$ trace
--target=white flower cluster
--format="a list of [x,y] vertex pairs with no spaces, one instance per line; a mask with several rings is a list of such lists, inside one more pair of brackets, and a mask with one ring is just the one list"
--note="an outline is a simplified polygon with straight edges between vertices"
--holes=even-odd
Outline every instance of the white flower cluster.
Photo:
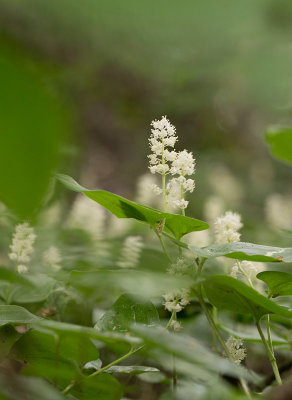
[[[151,126],[152,124],[151,136],[149,140],[152,154],[148,156],[150,160],[150,166],[149,168],[152,174],[158,173],[164,177],[169,174],[173,176],[166,185],[164,194],[169,198],[171,205],[180,208],[184,210],[188,205],[188,201],[184,200],[184,192],[193,192],[195,185],[194,180],[186,177],[194,174],[195,170],[195,160],[193,157],[192,153],[185,150],[178,152],[172,150],[177,140],[177,136],[175,136],[175,128],[166,117],[162,117],[162,119],[158,121],[152,121]],[[163,193],[163,189],[154,184],[151,187],[156,195]]]
[[204,205],[204,217],[206,221],[210,224],[213,224],[218,217],[224,213],[224,202],[222,198],[218,196],[214,195],[209,197],[206,201]]
[[118,266],[122,268],[135,268],[138,264],[143,246],[143,244],[142,240],[140,236],[130,236],[125,239],[123,247],[121,253],[121,258],[117,263]]
[[10,246],[11,252],[9,255],[9,259],[17,261],[18,264],[17,269],[19,273],[24,273],[28,271],[27,266],[21,263],[28,263],[35,248],[33,247],[36,237],[34,230],[28,223],[24,223],[16,226],[15,232],[13,236],[12,244]]
[[228,350],[232,360],[234,363],[239,364],[245,359],[246,355],[246,350],[243,346],[243,343],[241,339],[237,339],[231,336],[230,336],[226,342],[226,346]]
[[169,326],[169,327],[173,329],[174,332],[177,332],[181,330],[182,328],[181,323],[176,320],[172,320]]
[[60,253],[60,252],[55,246],[51,246],[48,250],[45,251],[43,255],[43,259],[44,263],[54,270],[60,270],[61,268],[60,264],[62,260]]
[[227,211],[224,215],[216,219],[214,225],[215,229],[216,241],[218,243],[223,243],[238,242],[240,239],[240,233],[237,231],[242,228],[241,217],[239,214],[231,212],[232,211]]
[[98,204],[85,196],[80,194],[76,199],[71,210],[67,225],[71,228],[74,228],[87,230],[96,240],[102,239],[105,235],[105,225],[106,215],[103,207]]
[[184,288],[179,290],[175,290],[164,295],[163,294],[164,301],[165,299],[164,305],[166,309],[170,312],[180,312],[188,303],[189,305],[190,299],[189,290]]
[[184,259],[180,258],[178,258],[176,262],[170,265],[167,270],[168,273],[174,275],[184,275],[188,272],[189,268],[189,266],[185,261]]
[[256,275],[261,269],[259,265],[251,262],[249,261],[243,261],[236,263],[233,267],[231,271],[231,276],[235,278],[236,278],[244,273],[244,275],[250,279],[254,279]]

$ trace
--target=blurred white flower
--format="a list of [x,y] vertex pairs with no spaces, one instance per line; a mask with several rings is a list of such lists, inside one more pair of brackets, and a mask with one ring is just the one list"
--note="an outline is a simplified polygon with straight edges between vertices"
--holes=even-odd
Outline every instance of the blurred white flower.
[[188,244],[197,246],[198,247],[207,247],[210,241],[210,235],[209,230],[205,230],[203,231],[195,231],[190,233],[185,236],[185,240]]
[[226,342],[226,346],[229,352],[231,358],[234,363],[239,364],[245,359],[246,355],[246,350],[243,346],[243,343],[241,339],[237,339],[231,336],[230,336]]
[[119,261],[117,263],[118,266],[122,268],[132,268],[136,267],[139,261],[141,253],[143,246],[142,238],[139,236],[130,236],[125,239],[121,253],[121,257]]
[[106,214],[104,208],[98,204],[96,202],[81,194],[79,194],[76,199],[72,207],[67,224],[70,228],[74,228],[86,230],[92,235],[94,239],[98,240],[105,237],[105,226]]
[[217,218],[221,216],[224,212],[224,202],[222,198],[218,196],[210,196],[206,201],[204,205],[204,219],[211,225],[214,223]]
[[43,256],[43,260],[46,265],[55,270],[60,270],[61,268],[60,263],[62,262],[62,258],[61,257],[60,252],[56,247],[52,246],[44,252]]
[[238,179],[235,178],[230,170],[225,165],[219,164],[217,165],[212,165],[212,173],[209,174],[209,181],[212,188],[216,195],[222,198],[227,202],[236,204],[242,199],[243,195],[243,189]]
[[169,327],[173,329],[174,332],[177,332],[181,330],[182,329],[181,324],[181,323],[176,320],[172,320],[169,326]]
[[292,196],[288,195],[283,195],[275,193],[269,196],[266,200],[266,205],[265,209],[267,221],[274,228],[279,229],[283,229],[292,230]]
[[231,212],[232,211],[227,211],[224,215],[216,219],[214,225],[215,229],[216,241],[217,243],[221,243],[238,242],[240,239],[240,234],[238,231],[243,225],[241,222],[241,217],[239,214]]
[[183,275],[187,273],[189,269],[189,264],[182,258],[178,258],[175,263],[171,264],[170,265],[167,270],[168,273],[174,275]]
[[36,237],[34,230],[28,223],[24,223],[16,226],[15,232],[13,235],[12,243],[10,246],[11,252],[9,255],[9,259],[17,261],[15,262],[20,263],[19,269],[22,273],[27,272],[28,268],[21,263],[28,263],[35,248],[33,247]]
[[137,181],[136,192],[135,200],[139,203],[150,207],[160,206],[161,205],[156,196],[162,193],[162,189],[156,184],[158,183],[156,177],[151,174],[147,173],[140,176]]
[[107,236],[110,237],[118,237],[123,236],[128,232],[129,232],[132,226],[133,225],[131,220],[126,218],[118,218],[114,215],[110,213],[109,218],[107,230]]
[[29,272],[28,271],[28,267],[22,264],[19,264],[17,267],[17,272],[21,274]]

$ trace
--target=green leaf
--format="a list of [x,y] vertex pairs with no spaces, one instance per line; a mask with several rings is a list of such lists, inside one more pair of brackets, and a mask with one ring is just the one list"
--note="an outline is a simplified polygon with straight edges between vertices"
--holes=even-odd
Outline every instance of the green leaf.
[[212,258],[224,256],[230,258],[242,260],[254,261],[263,262],[277,262],[281,261],[286,262],[292,262],[292,248],[286,248],[274,247],[242,242],[235,242],[231,243],[221,244],[216,244],[201,248],[191,245],[188,246],[191,251],[195,252],[198,256],[206,258]]
[[82,333],[86,334],[90,338],[98,340],[107,344],[122,344],[124,343],[132,345],[136,345],[141,343],[140,339],[129,335],[124,335],[120,333],[116,332],[101,332],[94,328],[76,325],[57,321],[49,320],[42,320],[34,324],[33,327],[42,331],[47,332],[54,332],[58,335],[62,334],[67,335],[78,333]]
[[91,191],[82,187],[69,176],[61,174],[57,174],[57,179],[65,185],[68,189],[83,193],[88,197],[101,205],[108,210],[118,218],[131,218],[148,224],[156,230],[161,221],[165,220],[165,228],[170,232],[178,239],[190,232],[204,230],[209,228],[208,224],[202,221],[185,216],[161,212],[161,211],[148,207],[139,204],[104,190],[93,190]]
[[137,323],[142,324],[149,325],[153,325],[159,323],[159,318],[158,313],[154,305],[150,302],[142,302],[130,297],[129,295],[123,294],[118,299],[112,306],[103,316],[96,325],[97,328],[101,330],[117,331],[126,332],[131,324]]
[[33,217],[37,209],[41,206],[48,189],[51,179],[51,175],[58,165],[60,158],[59,150],[64,140],[64,133],[69,132],[68,115],[62,104],[62,101],[51,88],[45,74],[32,65],[23,52],[10,48],[1,41],[0,46],[0,72],[2,79],[0,95],[1,124],[0,147],[1,151],[0,164],[0,199],[20,217],[24,219]]
[[221,275],[215,275],[206,279],[203,283],[208,299],[213,305],[219,309],[223,309],[240,313],[253,315],[258,321],[263,315],[273,313],[289,318],[292,318],[292,313],[285,308],[280,306],[257,292],[257,291],[248,286],[242,282],[229,276]]
[[136,375],[144,373],[155,373],[160,372],[159,369],[151,367],[145,366],[133,365],[135,366],[122,366],[116,365],[111,367],[106,370],[107,373],[120,373],[127,374]]
[[101,369],[102,365],[102,361],[99,359],[91,361],[90,361],[86,363],[83,367],[83,369],[92,369],[97,370]]
[[197,380],[213,379],[214,375],[223,374],[228,374],[232,376],[242,376],[248,379],[252,376],[243,368],[238,366],[226,359],[217,355],[206,348],[194,338],[183,334],[177,334],[171,333],[162,327],[149,327],[137,325],[131,328],[134,334],[144,339],[145,343],[148,345],[146,349],[147,353],[154,358],[168,370],[172,371],[172,356],[176,356],[176,366],[178,371],[188,376],[192,379],[196,378]]
[[41,400],[64,400],[65,398],[61,393],[44,379],[39,378],[35,377],[29,377],[21,376],[14,374],[8,378],[10,379],[0,377],[0,392],[7,396],[5,399],[14,400],[19,400],[20,392],[21,389],[21,399],[39,399],[41,393]]
[[271,127],[266,133],[266,141],[269,145],[271,149],[272,154],[276,157],[282,160],[287,162],[292,163],[292,128],[286,127]]
[[2,362],[5,358],[9,352],[14,343],[18,340],[19,340],[22,335],[15,330],[11,325],[7,325],[0,327],[0,362]]
[[92,271],[71,271],[70,284],[73,286],[93,295],[95,293],[100,293],[111,291],[115,288],[125,292],[132,293],[136,296],[141,298],[148,299],[154,296],[160,296],[166,291],[167,291],[184,287],[189,288],[193,283],[189,277],[179,276],[174,276],[160,272],[136,270],[125,270],[127,269],[117,270],[99,269]]
[[287,296],[292,295],[292,274],[290,273],[283,272],[277,271],[265,271],[258,274],[257,273],[257,278],[265,282],[267,285],[269,289],[269,294],[271,294],[273,298],[274,297],[281,296]]
[[77,397],[78,399],[87,400],[95,400],[99,399],[106,400],[120,400],[123,394],[121,385],[117,380],[109,374],[104,373],[88,379],[85,379],[78,387],[78,385],[71,390],[72,395]]
[[3,325],[10,324],[14,325],[21,324],[30,324],[39,320],[40,320],[40,318],[34,315],[22,307],[14,305],[0,305],[0,326]]
[[41,274],[37,274],[39,275],[30,276],[29,279],[31,283],[35,287],[29,287],[21,285],[15,285],[10,289],[9,296],[9,303],[32,303],[41,302],[47,299],[50,294],[56,285],[56,281],[51,278]]
[[16,272],[10,269],[4,267],[0,267],[0,281],[4,281],[12,283],[18,283],[29,287],[33,287],[33,283],[29,280],[23,277],[23,276]]

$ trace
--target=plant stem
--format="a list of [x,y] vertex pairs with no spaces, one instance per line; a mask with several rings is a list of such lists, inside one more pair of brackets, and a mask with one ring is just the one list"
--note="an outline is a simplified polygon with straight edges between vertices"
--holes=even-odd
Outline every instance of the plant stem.
[[167,249],[165,245],[165,243],[161,234],[157,232],[158,231],[154,229],[155,232],[158,237],[163,250],[169,261],[172,263],[173,261],[169,254]]
[[273,352],[265,337],[261,328],[260,323],[259,321],[256,321],[256,325],[259,333],[261,337],[263,343],[265,347],[275,376],[276,381],[278,385],[282,385],[282,381],[280,375],[275,357]]
[[[84,379],[88,379],[93,377],[105,371],[111,367],[119,363],[132,355],[142,349],[145,345],[143,345],[139,347],[134,349],[131,349],[128,353],[112,362],[104,367],[100,369],[85,377]],[[62,391],[63,394],[67,394],[77,383],[77,381],[75,381],[71,383]]]
[[[167,196],[166,191],[166,174],[164,171],[162,174],[162,187],[164,202],[164,212],[167,212],[168,204]],[[164,138],[162,138],[162,146],[161,161],[163,166],[165,165],[164,152]]]

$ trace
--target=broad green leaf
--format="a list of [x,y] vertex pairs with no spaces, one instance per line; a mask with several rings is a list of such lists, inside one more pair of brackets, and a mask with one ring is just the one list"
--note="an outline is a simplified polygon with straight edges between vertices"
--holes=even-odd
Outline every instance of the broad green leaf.
[[283,272],[277,271],[265,271],[258,274],[257,273],[257,278],[265,282],[267,285],[269,289],[269,294],[271,294],[273,298],[274,297],[281,296],[287,296],[292,295],[292,274],[290,273]]
[[292,163],[292,127],[271,127],[266,133],[266,141],[269,145],[271,149],[272,154],[276,157],[284,161]]
[[1,80],[0,103],[1,114],[0,127],[0,147],[1,151],[0,164],[0,199],[21,218],[31,218],[42,204],[50,183],[52,173],[56,168],[60,159],[60,147],[64,139],[64,133],[69,132],[68,116],[67,111],[63,106],[62,101],[50,86],[47,78],[44,73],[37,69],[37,65],[32,65],[23,51],[10,48],[0,40],[0,68]]
[[0,328],[0,362],[2,362],[5,358],[9,352],[11,348],[16,341],[20,339],[21,335],[21,334],[16,331],[11,325],[6,325],[1,327]]
[[157,350],[160,349],[158,360],[166,369],[172,369],[172,362],[168,355],[174,355],[176,358],[177,369],[199,380],[208,377],[211,379],[212,376],[220,374],[228,374],[232,376],[244,376],[250,379],[250,375],[242,367],[235,365],[228,360],[217,355],[206,348],[194,338],[186,335],[171,333],[162,327],[149,327],[138,325],[131,327],[134,334],[144,339],[145,343],[150,345],[146,350],[151,356],[157,355]]
[[81,186],[70,177],[62,174],[57,174],[58,180],[62,182],[68,189],[83,193],[88,197],[103,206],[118,218],[131,218],[148,224],[156,230],[161,221],[165,220],[165,228],[170,232],[178,239],[190,232],[204,230],[209,228],[208,224],[202,221],[181,215],[166,213],[160,211],[149,207],[144,206],[107,191],[101,190],[88,190]]
[[35,329],[40,329],[41,331],[54,333],[54,332],[58,335],[62,334],[67,335],[78,333],[83,333],[92,339],[98,340],[107,344],[127,344],[136,345],[141,343],[140,339],[129,335],[124,335],[120,333],[116,332],[99,332],[97,329],[93,328],[66,323],[57,321],[49,320],[42,320],[33,325]]
[[223,309],[240,313],[253,315],[258,321],[263,315],[273,313],[289,318],[292,318],[292,313],[285,308],[280,306],[262,295],[242,282],[229,276],[223,275],[215,275],[206,279],[203,283],[207,296],[210,302],[219,309]]
[[190,287],[193,283],[189,277],[171,275],[160,272],[149,271],[131,270],[121,269],[123,270],[116,270],[98,269],[100,270],[88,271],[71,271],[70,282],[71,285],[92,294],[97,293],[101,293],[111,291],[115,288],[125,292],[132,293],[136,296],[141,298],[148,299],[154,296],[160,296],[166,291],[183,287]]
[[0,392],[6,396],[4,400],[19,400],[20,396],[20,389],[21,391],[21,399],[29,399],[33,400],[40,399],[40,393],[42,400],[65,400],[65,396],[63,396],[59,390],[55,388],[52,384],[48,383],[45,379],[34,377],[21,376],[16,374],[12,374],[7,380],[7,377],[0,377]]
[[136,299],[130,297],[129,295],[123,294],[117,300],[107,312],[103,316],[98,322],[96,326],[99,330],[117,331],[126,332],[131,324],[137,324],[153,325],[159,323],[159,318],[158,313],[154,305],[150,302],[142,302]]
[[99,399],[104,400],[121,400],[123,392],[119,381],[109,374],[104,373],[88,379],[83,380],[80,385],[74,386],[70,393],[75,396],[79,399],[86,400],[95,400]]
[[18,283],[29,287],[33,287],[33,283],[28,279],[27,279],[20,274],[10,269],[2,267],[0,267],[0,281],[4,281],[12,283]]
[[36,275],[28,277],[29,280],[33,286],[32,288],[27,286],[19,285],[15,285],[10,289],[9,296],[9,303],[18,303],[20,304],[25,303],[30,303],[41,302],[47,299],[50,294],[56,285],[56,281],[51,278],[41,274]]
[[133,365],[135,366],[124,366],[116,365],[111,367],[106,370],[107,373],[119,373],[135,375],[147,373],[155,373],[160,372],[159,369],[151,367],[145,366]]
[[68,384],[73,379],[79,377],[80,373],[80,368],[88,361],[99,357],[99,353],[96,347],[86,333],[80,332],[72,332],[64,334],[59,333],[57,337],[52,335],[48,332],[42,332],[31,328],[17,343],[13,348],[13,353],[16,358],[26,364],[25,373],[29,375],[35,375],[44,377],[52,381],[58,379],[62,386]]
[[263,262],[277,262],[281,261],[286,262],[292,262],[292,248],[284,248],[261,245],[249,243],[241,242],[234,242],[232,243],[220,244],[216,244],[201,248],[191,245],[188,246],[189,249],[197,254],[198,256],[206,258],[212,258],[224,256],[230,258],[242,260],[254,261]]
[[0,326],[3,325],[10,324],[14,325],[21,324],[30,324],[39,320],[40,320],[40,318],[34,315],[22,307],[14,305],[0,305]]

